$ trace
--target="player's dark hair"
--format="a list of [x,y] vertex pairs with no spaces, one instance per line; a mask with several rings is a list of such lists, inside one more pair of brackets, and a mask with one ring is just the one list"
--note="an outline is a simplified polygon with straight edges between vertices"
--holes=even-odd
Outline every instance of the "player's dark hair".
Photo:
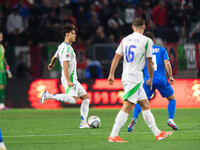
[[144,35],[150,38],[150,40],[151,38],[153,42],[154,40],[154,34],[152,32],[148,31],[147,32],[146,31]]
[[71,23],[66,23],[63,28],[63,37],[64,35],[64,38],[66,33],[70,33],[71,31],[76,30],[76,27]]
[[133,25],[137,27],[139,27],[145,25],[145,20],[143,18],[139,17],[137,18],[135,18],[133,22]]

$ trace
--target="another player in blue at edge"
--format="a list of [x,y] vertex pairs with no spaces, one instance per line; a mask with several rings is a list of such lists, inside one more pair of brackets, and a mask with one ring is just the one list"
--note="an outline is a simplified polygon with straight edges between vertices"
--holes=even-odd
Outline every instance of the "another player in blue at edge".
[[0,130],[0,150],[6,150],[6,147],[3,141],[3,138],[1,132],[1,128]]
[[[168,105],[168,119],[167,124],[175,130],[178,130],[178,128],[176,124],[175,124],[173,120],[175,115],[176,103],[174,92],[171,86],[167,80],[164,67],[164,65],[169,76],[169,80],[171,84],[174,84],[175,80],[173,77],[172,72],[171,66],[170,64],[168,55],[166,49],[158,46],[154,45],[153,44],[153,66],[154,70],[153,77],[153,85],[152,90],[150,90],[150,86],[146,84],[146,82],[149,78],[147,67],[145,62],[145,66],[143,70],[144,76],[144,81],[143,86],[149,101],[157,88],[158,92],[159,91],[162,96],[167,98],[169,102]],[[128,127],[128,132],[132,132],[134,128],[137,121],[138,115],[140,114],[141,110],[141,106],[137,103],[134,108],[133,116],[131,122]],[[146,32],[144,35],[152,39],[153,43],[154,44],[155,40],[153,33],[149,32]]]

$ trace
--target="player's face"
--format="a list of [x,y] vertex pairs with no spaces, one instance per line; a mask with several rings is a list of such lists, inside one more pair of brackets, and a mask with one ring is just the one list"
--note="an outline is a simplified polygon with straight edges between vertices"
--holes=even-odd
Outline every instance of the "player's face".
[[76,33],[73,29],[69,34],[69,39],[72,41],[70,42],[75,42],[76,38]]

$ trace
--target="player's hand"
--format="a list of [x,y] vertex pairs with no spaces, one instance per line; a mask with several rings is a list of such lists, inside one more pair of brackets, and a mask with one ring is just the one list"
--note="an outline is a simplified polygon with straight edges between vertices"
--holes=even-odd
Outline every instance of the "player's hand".
[[55,65],[54,65],[50,63],[47,68],[49,69],[47,70],[52,70],[53,69]]
[[6,66],[6,70],[8,77],[8,78],[12,78],[12,73],[11,73],[9,65]]
[[171,84],[174,84],[175,83],[175,79],[173,77],[169,77],[171,78],[169,79]]
[[145,84],[150,85],[150,90],[152,90],[152,79],[150,79],[145,82],[147,83]]
[[70,81],[68,81],[68,87],[72,87],[73,85],[74,84]]
[[114,77],[113,76],[109,76],[108,79],[109,84],[112,85],[114,81]]
[[8,70],[7,71],[8,78],[12,78],[13,77],[11,72]]

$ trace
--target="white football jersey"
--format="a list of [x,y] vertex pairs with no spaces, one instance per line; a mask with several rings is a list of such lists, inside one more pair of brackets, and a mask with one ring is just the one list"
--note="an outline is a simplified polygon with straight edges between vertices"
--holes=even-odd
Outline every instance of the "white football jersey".
[[66,80],[63,69],[63,61],[69,61],[68,72],[69,70],[70,81],[73,82],[75,80],[77,80],[77,75],[76,70],[77,64],[76,59],[76,55],[72,47],[68,43],[64,42],[62,42],[58,47],[58,48],[54,56],[56,59],[58,56],[60,63],[60,64],[62,68],[62,77],[60,77]]
[[144,67],[145,63],[145,58],[148,57],[152,57],[152,40],[149,38],[139,33],[135,32],[125,37],[121,42],[116,51],[116,53],[122,56],[123,56],[123,65],[122,82],[125,81],[135,82],[138,83],[143,82],[143,73],[142,71]]

